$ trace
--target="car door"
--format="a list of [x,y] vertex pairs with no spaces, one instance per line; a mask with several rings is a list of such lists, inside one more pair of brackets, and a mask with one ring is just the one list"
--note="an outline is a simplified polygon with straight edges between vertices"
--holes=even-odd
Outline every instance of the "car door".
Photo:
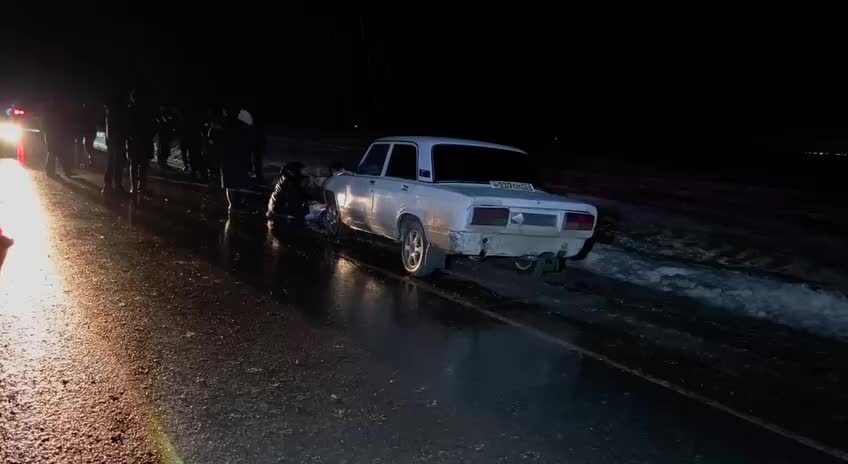
[[406,210],[411,200],[411,190],[417,182],[418,168],[418,151],[416,145],[411,143],[393,143],[384,174],[376,183],[372,211],[376,232],[394,239],[398,239],[397,220],[402,210]]
[[390,143],[374,143],[369,148],[362,160],[355,170],[355,174],[350,181],[346,201],[346,210],[344,214],[345,223],[355,228],[371,231],[373,230],[371,216],[374,188],[377,180],[382,174],[390,147]]

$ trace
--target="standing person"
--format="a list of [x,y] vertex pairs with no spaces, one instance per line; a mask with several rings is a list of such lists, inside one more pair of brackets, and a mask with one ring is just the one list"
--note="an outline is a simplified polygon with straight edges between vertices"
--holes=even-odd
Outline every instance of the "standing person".
[[260,185],[264,184],[263,162],[264,158],[265,142],[266,141],[264,127],[261,120],[256,118],[256,112],[251,112],[245,108],[240,109],[240,117],[247,126],[247,140],[249,147],[251,166],[251,172],[254,174],[256,183]]
[[57,160],[61,165],[66,176],[70,177],[73,175],[72,160],[74,149],[74,129],[71,122],[72,116],[68,110],[69,107],[63,98],[58,99],[54,98],[50,101],[45,109],[44,132],[44,139],[47,150],[47,156],[45,168],[46,174],[50,177],[55,177]]
[[141,94],[137,88],[130,93],[128,111],[129,115],[128,146],[128,156],[130,163],[130,178],[131,188],[130,193],[138,195],[146,190],[147,174],[149,163],[152,158],[152,147],[154,130],[153,125],[154,116],[145,95]]
[[246,196],[249,191],[250,153],[249,124],[253,120],[247,118],[244,113],[234,108],[225,111],[223,124],[219,138],[223,143],[218,146],[219,140],[215,140],[216,148],[220,156],[221,166],[222,187],[226,190],[226,194],[228,201],[228,213],[238,212],[246,207]]
[[83,105],[81,123],[83,124],[82,131],[82,135],[84,139],[84,151],[87,157],[87,162],[89,166],[93,166],[94,146],[94,141],[96,137],[98,121],[100,118],[97,109],[94,105],[84,103]]
[[106,104],[106,141],[108,156],[106,170],[104,176],[104,183],[103,194],[109,194],[114,192],[125,194],[122,184],[124,166],[127,158],[128,104],[122,93],[116,92]]
[[73,119],[74,131],[74,152],[77,163],[80,167],[93,165],[93,159],[94,149],[93,145],[96,134],[97,126],[97,114],[94,108],[86,102],[79,105]]
[[165,105],[160,105],[156,118],[156,129],[158,142],[156,155],[158,164],[162,169],[167,168],[167,161],[170,156],[171,147],[170,143],[174,133],[174,118]]
[[190,102],[185,105],[183,109],[183,122],[181,128],[181,150],[189,172],[192,177],[199,177],[201,181],[206,179],[205,165],[201,151],[202,122],[200,113],[194,103]]
[[205,160],[209,174],[209,183],[210,189],[214,189],[220,185],[221,167],[221,150],[215,144],[215,139],[222,139],[224,116],[226,112],[223,108],[213,106],[206,109],[206,117],[203,124],[203,130],[201,142]]

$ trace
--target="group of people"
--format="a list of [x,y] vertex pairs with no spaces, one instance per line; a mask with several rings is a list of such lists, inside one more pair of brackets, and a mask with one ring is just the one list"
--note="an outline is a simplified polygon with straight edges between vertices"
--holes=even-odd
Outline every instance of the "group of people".
[[[75,167],[75,154],[84,153],[90,166],[95,135],[99,125],[105,127],[107,155],[103,192],[106,196],[125,194],[136,195],[147,190],[147,172],[154,155],[159,166],[167,169],[173,141],[178,138],[183,164],[188,175],[194,178],[219,184],[226,190],[231,210],[245,205],[244,196],[250,189],[252,173],[255,182],[262,183],[264,137],[249,110],[238,104],[225,104],[210,109],[190,100],[178,105],[157,105],[151,97],[136,89],[128,92],[113,94],[105,103],[101,118],[92,106],[55,101],[45,113],[44,129],[47,146],[46,174],[55,177],[57,164],[61,165],[67,175],[71,175]],[[124,174],[128,166],[129,190],[124,189]]]
[[72,175],[76,167],[77,154],[87,154],[85,161],[87,165],[92,163],[93,146],[97,131],[97,112],[85,102],[80,105],[74,105],[64,100],[50,102],[45,112],[45,119],[42,127],[47,147],[47,158],[46,171],[48,175],[55,176],[57,164],[61,166],[66,175]]

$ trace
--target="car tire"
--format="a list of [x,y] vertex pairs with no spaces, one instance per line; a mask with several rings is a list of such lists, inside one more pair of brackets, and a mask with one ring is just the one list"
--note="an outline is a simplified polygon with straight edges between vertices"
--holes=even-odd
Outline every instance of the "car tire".
[[400,238],[401,244],[401,258],[404,269],[408,274],[417,277],[425,277],[431,275],[432,273],[445,267],[446,256],[444,252],[436,247],[432,246],[427,238],[423,227],[419,220],[411,218],[402,221]]
[[537,262],[536,260],[525,259],[523,258],[513,258],[513,264],[516,270],[522,273],[531,273],[535,269]]
[[323,223],[329,238],[335,240],[343,239],[347,231],[347,226],[343,223],[339,209],[336,200],[334,192],[330,191],[325,191],[326,210],[325,211]]
[[531,260],[520,258],[513,259],[513,267],[520,273],[535,276],[540,276],[544,273],[546,262],[542,259]]

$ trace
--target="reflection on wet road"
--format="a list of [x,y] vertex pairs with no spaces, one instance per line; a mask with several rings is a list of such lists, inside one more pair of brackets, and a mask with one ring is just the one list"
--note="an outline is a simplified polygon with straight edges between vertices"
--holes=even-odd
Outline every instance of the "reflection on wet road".
[[146,446],[141,436],[142,424],[127,411],[128,400],[123,385],[113,377],[114,363],[80,337],[77,329],[81,323],[68,297],[62,276],[56,265],[52,247],[53,241],[48,224],[50,218],[28,172],[11,162],[0,162],[0,220],[6,234],[17,240],[9,252],[0,279],[0,462],[92,462],[151,461],[157,455]]
[[[822,455],[478,313],[405,280],[370,271],[370,266],[398,267],[380,248],[337,247],[302,226],[269,226],[257,218],[220,219],[222,209],[199,192],[189,197],[185,188],[157,182],[154,198],[133,205],[121,201],[106,208],[82,181],[51,182],[38,176],[34,189],[27,173],[3,164],[0,173],[20,175],[31,204],[34,233],[14,229],[0,212],[4,230],[34,239],[30,245],[20,239],[1,280],[4,298],[26,298],[8,290],[16,278],[27,282],[39,301],[29,300],[3,312],[3,350],[2,394],[28,395],[37,387],[15,376],[7,363],[38,372],[89,357],[91,365],[110,370],[113,381],[102,388],[120,392],[122,413],[126,430],[141,430],[133,441],[156,450],[145,459],[179,459],[185,462],[551,462],[829,462]],[[32,402],[17,415],[61,414],[50,404]],[[39,351],[14,342],[19,336],[51,352],[62,348],[70,352],[38,358]],[[74,430],[70,427],[43,432],[49,439],[67,443]],[[575,328],[560,334],[577,343],[585,335]],[[98,398],[97,391],[77,391],[64,397]],[[6,433],[0,436],[6,446],[27,434]],[[0,198],[9,198],[11,184],[1,183]],[[30,319],[18,319],[12,311],[28,312]],[[81,361],[82,376],[93,372]]]

